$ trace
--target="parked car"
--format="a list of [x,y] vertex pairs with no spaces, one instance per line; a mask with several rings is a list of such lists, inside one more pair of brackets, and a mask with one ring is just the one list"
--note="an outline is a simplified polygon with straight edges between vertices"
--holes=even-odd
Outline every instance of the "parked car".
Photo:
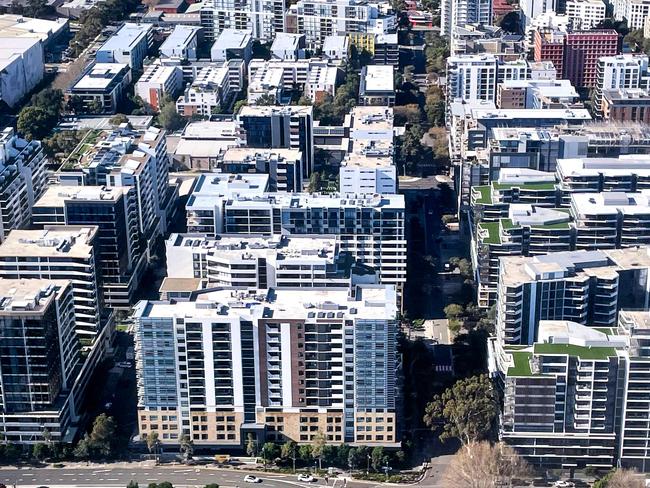
[[567,481],[559,480],[554,482],[553,487],[558,488],[574,488],[575,484],[573,482]]
[[244,481],[248,483],[261,483],[262,481],[261,479],[255,476],[251,475],[247,475],[244,477]]
[[313,476],[306,474],[299,474],[298,476],[298,480],[304,482],[308,482],[310,483],[315,481],[315,479]]

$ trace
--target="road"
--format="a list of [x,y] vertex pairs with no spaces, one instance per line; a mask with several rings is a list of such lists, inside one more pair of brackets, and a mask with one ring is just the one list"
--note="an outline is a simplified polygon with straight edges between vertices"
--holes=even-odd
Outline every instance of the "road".
[[[132,466],[123,464],[119,466],[91,467],[38,468],[33,467],[0,469],[0,482],[10,487],[23,488],[35,488],[45,486],[55,488],[125,488],[131,480],[137,481],[141,487],[145,488],[149,483],[167,481],[171,482],[175,488],[188,488],[201,487],[209,483],[217,483],[222,488],[243,488],[257,486],[261,488],[325,488],[325,482],[321,479],[316,483],[299,483],[294,475],[281,475],[262,473],[256,473],[263,481],[258,485],[249,485],[243,481],[246,472],[208,467],[169,466],[149,467],[136,464]],[[427,477],[419,486],[430,488],[442,488],[446,485],[439,478],[440,471],[432,470],[432,476]],[[378,487],[383,485],[364,482],[348,482],[346,488],[367,488]],[[333,488],[343,488],[343,481],[339,479],[333,487],[331,479],[328,485]]]

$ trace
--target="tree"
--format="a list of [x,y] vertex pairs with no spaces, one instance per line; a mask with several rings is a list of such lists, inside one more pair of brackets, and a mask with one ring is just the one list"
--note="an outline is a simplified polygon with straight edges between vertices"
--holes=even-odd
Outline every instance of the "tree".
[[311,454],[314,459],[318,459],[319,470],[322,470],[322,459],[326,442],[324,434],[319,430],[314,437],[312,443],[312,447]]
[[276,444],[272,442],[266,442],[262,447],[262,454],[264,461],[266,467],[267,461],[271,461],[275,460],[278,456],[279,452],[278,448]]
[[255,100],[254,105],[263,106],[268,106],[277,105],[276,97],[270,94],[266,93],[259,97]]
[[216,483],[212,483],[205,485],[204,488],[220,488],[218,484]]
[[87,433],[83,438],[79,440],[73,451],[74,457],[81,460],[86,460],[90,458],[91,454],[91,443],[90,438]]
[[451,223],[456,222],[457,218],[456,215],[450,214],[446,214],[441,217],[441,219],[443,224],[447,225]]
[[293,470],[295,473],[295,466],[297,446],[296,442],[292,440],[288,440],[288,441],[284,443],[281,447],[280,457],[283,459],[292,459],[293,463]]
[[129,121],[128,117],[124,114],[118,113],[110,118],[108,123],[114,126],[118,126],[124,123],[128,123]]
[[157,460],[157,454],[160,443],[159,438],[159,434],[156,432],[150,432],[146,437],[147,448],[148,448],[150,454],[154,454]]
[[36,106],[28,106],[20,111],[17,122],[17,130],[28,140],[41,139],[48,134],[51,128],[51,118],[44,108]]
[[646,486],[643,476],[638,473],[634,470],[620,468],[613,470],[604,477],[594,483],[593,488],[642,488]]
[[44,461],[48,457],[49,453],[49,448],[47,444],[43,443],[35,443],[32,448],[32,457],[39,461]]
[[452,387],[448,388],[440,395],[435,395],[432,401],[426,406],[424,420],[425,424],[435,431],[442,426],[442,433],[438,436],[442,441],[455,437],[465,444],[479,441],[486,437],[490,431],[498,412],[498,397],[497,392],[489,377],[485,373],[457,381]]
[[378,446],[372,449],[371,456],[371,462],[372,468],[376,471],[380,471],[381,467],[386,464],[388,460],[388,456],[386,455],[382,446]]
[[322,180],[321,175],[319,172],[315,171],[311,174],[308,187],[308,192],[311,193],[317,192],[321,190],[322,188]]
[[113,418],[104,413],[95,418],[90,436],[90,443],[91,453],[93,452],[97,454],[101,457],[110,457],[112,454],[116,431],[116,425]]
[[180,441],[180,450],[185,460],[188,460],[192,458],[194,446],[192,440],[188,434],[182,434]]
[[495,486],[501,486],[501,483],[510,481],[514,478],[527,476],[530,471],[527,465],[516,453],[513,449],[502,443],[492,445],[488,442],[470,442],[462,447],[451,461],[445,475],[446,481],[452,486],[460,488],[491,488]]
[[160,112],[158,116],[158,123],[164,128],[169,131],[175,131],[181,129],[185,124],[185,120],[177,111],[173,101],[171,101],[162,104],[160,108]]
[[464,314],[464,309],[461,305],[452,303],[446,306],[443,310],[447,319],[451,320],[455,320],[461,318]]
[[312,457],[312,446],[308,444],[304,444],[300,446],[298,450],[299,458],[304,461],[309,461]]
[[132,480],[127,484],[127,487],[125,488],[139,488],[139,486],[137,482]]
[[357,449],[355,448],[351,448],[348,453],[348,465],[350,469],[351,470],[352,470],[356,467],[357,453]]
[[246,451],[248,456],[255,456],[257,450],[256,445],[256,441],[252,433],[248,433],[247,438],[247,442]]
[[239,100],[234,104],[233,111],[234,114],[238,114],[242,107],[247,105],[248,103],[249,102],[245,99],[241,99],[243,100]]

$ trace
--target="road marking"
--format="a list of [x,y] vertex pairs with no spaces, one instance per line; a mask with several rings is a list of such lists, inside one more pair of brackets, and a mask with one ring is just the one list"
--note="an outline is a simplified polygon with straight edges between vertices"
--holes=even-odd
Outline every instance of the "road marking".
[[119,478],[107,478],[106,481],[119,481]]

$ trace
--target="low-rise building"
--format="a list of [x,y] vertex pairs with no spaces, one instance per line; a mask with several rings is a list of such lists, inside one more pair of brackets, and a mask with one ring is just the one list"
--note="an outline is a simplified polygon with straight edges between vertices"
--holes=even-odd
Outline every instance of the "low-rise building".
[[639,88],[630,88],[626,89],[602,90],[602,116],[604,120],[626,122],[638,122],[648,124],[650,123],[650,90]]
[[128,64],[116,63],[94,63],[85,70],[82,75],[65,93],[66,102],[76,107],[82,112],[98,114],[115,113],[119,104],[126,95],[128,86],[131,82],[131,70]]
[[367,65],[362,68],[359,91],[359,105],[391,106],[395,105],[394,69],[392,65]]
[[546,109],[579,108],[585,107],[579,101],[580,96],[568,80],[508,80],[497,84],[496,105],[500,109]]
[[271,47],[271,58],[286,61],[295,61],[305,57],[305,36],[301,34],[293,34],[281,32],[277,32]]
[[215,63],[202,68],[192,83],[186,87],[183,93],[176,102],[176,107],[179,114],[188,117],[195,115],[209,116],[221,108],[229,106],[232,100],[239,92],[243,86],[244,64],[235,60],[221,63]]
[[375,38],[373,59],[373,63],[377,64],[390,65],[398,68],[399,62],[399,50],[398,33],[392,33],[390,34],[377,34]]
[[208,171],[216,171],[221,157],[228,148],[241,146],[245,142],[245,137],[242,133],[237,122],[233,120],[222,120],[218,121],[197,121],[189,123],[185,128],[175,149],[173,157],[176,162],[189,169]]
[[211,49],[211,60],[223,62],[233,60],[242,60],[246,65],[252,57],[252,42],[253,40],[251,32],[247,30],[227,29],[223,29],[216,39]]
[[160,58],[164,61],[192,61],[197,60],[197,51],[198,41],[201,29],[197,27],[185,25],[177,25],[160,47]]
[[268,191],[278,191],[299,192],[302,187],[299,177],[302,160],[302,155],[300,151],[293,149],[270,149],[233,147],[226,149],[215,168],[229,174],[247,174],[256,173],[269,175]]
[[159,110],[162,101],[165,96],[174,99],[183,86],[182,72],[178,67],[172,66],[164,66],[160,64],[152,64],[147,66],[143,74],[135,85],[135,94],[140,97],[143,101],[152,106],[155,110]]
[[348,56],[349,46],[349,38],[345,35],[331,35],[324,38],[322,49],[322,54],[324,58],[333,61],[346,61]]
[[95,56],[98,64],[116,63],[123,64],[127,64],[131,69],[138,70],[143,67],[143,62],[147,55],[153,43],[153,25],[144,23],[140,24],[127,22],[98,49]]

